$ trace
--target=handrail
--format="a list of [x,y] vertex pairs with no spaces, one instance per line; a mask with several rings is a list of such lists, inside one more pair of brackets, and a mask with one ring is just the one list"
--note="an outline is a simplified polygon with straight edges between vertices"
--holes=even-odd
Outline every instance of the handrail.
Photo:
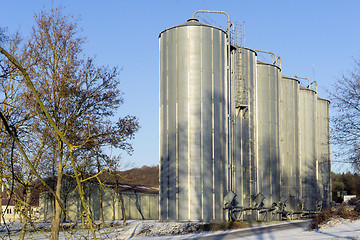
[[[312,81],[309,86],[314,86],[315,83],[315,90],[317,93],[317,83],[314,79],[313,83]],[[313,90],[314,90],[314,89],[313,88]]]
[[208,10],[198,10],[194,12],[192,16],[192,18],[195,18],[195,15],[200,12],[209,13],[216,13],[225,14],[227,16],[228,20],[228,27],[227,32],[228,30],[229,37],[230,39],[230,29],[232,24],[231,23],[229,14],[224,11],[220,11]]
[[275,53],[267,51],[261,50],[253,50],[256,52],[261,52],[270,54],[274,56],[275,60],[273,64],[277,65],[277,61],[279,60],[279,66],[281,70],[281,59],[279,55],[278,57]]
[[309,83],[307,87],[305,88],[310,88],[311,82],[308,78],[305,77],[295,76],[292,78],[298,78],[307,80]]

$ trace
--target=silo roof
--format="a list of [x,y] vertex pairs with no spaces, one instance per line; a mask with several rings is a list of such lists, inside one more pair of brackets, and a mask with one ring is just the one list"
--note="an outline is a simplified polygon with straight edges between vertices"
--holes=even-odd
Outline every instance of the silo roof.
[[330,103],[330,100],[324,98],[318,97],[316,98],[319,100],[326,101]]
[[300,85],[300,89],[299,87],[300,90],[305,90],[313,92],[316,94],[317,94],[315,90],[305,87]]
[[238,48],[240,49],[241,48],[252,52],[255,53],[256,57],[257,56],[257,52],[255,50],[245,47],[242,46],[242,47],[238,45],[232,43],[231,46],[233,48],[239,49]]
[[281,71],[281,68],[278,66],[274,64],[265,62],[258,60],[257,59],[257,64],[266,65],[267,65],[271,66],[276,67]]
[[180,27],[194,26],[198,26],[205,27],[214,28],[219,30],[225,33],[226,35],[226,33],[223,29],[210,25],[201,22],[200,23],[198,19],[194,18],[189,18],[187,22],[171,27],[166,29],[159,34],[159,38],[160,37],[162,33],[168,30]]
[[296,79],[297,78],[290,77],[283,75],[282,74],[282,78],[283,78],[296,81],[299,83],[300,83],[300,80]]

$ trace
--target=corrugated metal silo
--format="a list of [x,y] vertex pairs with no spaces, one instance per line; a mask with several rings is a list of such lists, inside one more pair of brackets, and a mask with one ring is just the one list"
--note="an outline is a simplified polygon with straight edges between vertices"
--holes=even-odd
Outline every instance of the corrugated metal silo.
[[220,29],[201,23],[194,19],[182,24],[168,29],[162,32],[159,37],[160,51],[160,220],[224,220],[224,213],[222,208],[223,197],[227,191],[226,187],[225,164],[227,160],[227,97],[227,40],[225,32]]
[[298,210],[300,195],[300,177],[299,144],[299,90],[299,81],[293,78],[282,76],[280,87],[280,127],[279,131],[280,141],[280,160],[281,182],[280,181],[281,189],[281,196],[285,195],[289,200],[286,209],[294,211]]
[[255,140],[256,136],[255,120],[256,92],[256,52],[250,49],[237,46],[233,46],[231,62],[232,76],[232,97],[233,95],[232,103],[234,118],[233,156],[235,168],[234,190],[237,195],[236,200],[236,205],[247,208],[251,206],[251,197],[256,194],[255,188],[256,178],[256,144]]
[[304,210],[316,211],[316,202],[318,199],[318,192],[316,176],[317,176],[317,140],[316,127],[317,123],[316,119],[317,109],[317,97],[316,92],[308,88],[300,87],[299,98],[299,113],[300,147],[300,170],[302,195],[301,198],[304,204]]
[[330,103],[328,100],[317,97],[317,138],[318,142],[317,146],[318,174],[318,178],[317,180],[320,193],[319,200],[323,200],[323,207],[327,207],[330,205],[331,199],[330,174],[331,170],[330,157],[330,131],[329,133],[330,125],[330,116],[329,111]]
[[256,111],[257,117],[257,132],[258,150],[257,179],[257,191],[265,196],[265,200],[264,201],[265,207],[271,207],[274,203],[278,203],[280,196],[280,180],[279,147],[279,81],[281,78],[281,73],[279,68],[274,65],[261,62],[257,62],[257,91],[256,95],[257,101]]

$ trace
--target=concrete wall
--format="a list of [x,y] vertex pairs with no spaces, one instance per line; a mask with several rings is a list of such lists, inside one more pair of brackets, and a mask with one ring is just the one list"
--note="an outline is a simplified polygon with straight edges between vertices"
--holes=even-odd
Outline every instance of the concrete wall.
[[[159,219],[159,198],[158,194],[130,193],[122,193],[118,196],[113,189],[108,188],[103,190],[103,202],[104,220],[119,220],[123,218],[121,203],[119,198],[121,198],[124,204],[126,219],[151,219],[155,220]],[[72,221],[80,218],[80,214],[82,211],[82,207],[80,199],[76,190],[70,197],[68,197],[66,203],[63,198],[63,203]],[[40,219],[46,220],[50,220],[53,214],[54,204],[53,198],[51,197],[49,193],[45,192],[40,195],[39,204]],[[93,216],[94,220],[100,220],[100,198],[98,189],[92,189],[90,194],[86,197],[86,201],[90,206],[90,210]]]

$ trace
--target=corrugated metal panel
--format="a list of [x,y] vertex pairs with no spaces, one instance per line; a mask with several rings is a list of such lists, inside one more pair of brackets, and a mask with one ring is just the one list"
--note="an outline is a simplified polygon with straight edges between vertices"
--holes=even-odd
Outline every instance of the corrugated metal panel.
[[161,190],[161,220],[223,220],[222,203],[225,189],[224,162],[226,158],[226,134],[225,130],[226,120],[225,82],[226,78],[226,34],[218,29],[199,24],[195,25],[190,24],[172,28],[161,33],[160,39],[160,136]]
[[[160,201],[160,206],[159,211],[160,219],[167,219],[167,184],[168,186],[167,179],[168,145],[167,144],[167,82],[167,64],[160,66],[159,77],[159,124],[159,152],[160,158],[159,165],[159,169]],[[159,50],[160,62],[164,63],[167,58],[167,52],[162,50],[167,48],[167,42],[165,37],[159,39],[159,43],[160,47]]]
[[237,206],[250,207],[251,203],[251,196],[256,194],[254,185],[256,176],[255,172],[256,166],[256,145],[255,140],[256,136],[255,127],[255,108],[256,104],[255,100],[256,88],[256,53],[249,49],[234,46],[231,62],[232,66],[233,97],[232,101],[233,105],[234,123],[233,154],[235,171],[234,182],[234,191],[237,195],[236,199],[237,203]]
[[289,200],[286,210],[298,211],[300,196],[300,183],[299,138],[299,118],[298,114],[299,108],[299,82],[295,79],[283,76],[280,85],[280,127],[279,131],[280,141],[280,162],[281,180],[280,184],[281,188],[281,196],[285,195]]
[[300,87],[299,96],[299,108],[300,152],[300,161],[301,187],[302,199],[304,203],[304,210],[316,210],[316,202],[318,198],[318,191],[316,177],[317,145],[316,123],[317,101],[317,97],[315,92],[309,89]]
[[[178,148],[173,150],[178,151],[178,177],[177,175],[178,188],[177,192],[178,196],[176,209],[182,208],[182,210],[178,212],[177,218],[182,219],[189,219],[188,190],[189,180],[188,176],[189,172],[188,160],[189,154],[189,136],[188,138],[189,120],[188,114],[189,108],[189,86],[188,76],[190,61],[184,59],[180,66],[178,63],[177,76],[168,75],[168,76],[172,81],[179,82],[182,80],[181,84],[177,84],[178,97],[177,101],[178,107],[178,144]],[[184,52],[189,55],[190,43],[188,40],[187,28],[184,28],[175,30],[179,33],[177,35],[178,41],[182,43],[181,45],[172,42],[172,47],[176,47],[178,49],[177,53]],[[168,62],[171,59],[167,59]],[[171,61],[175,61],[172,58]]]
[[318,142],[317,147],[318,147],[317,151],[318,157],[317,155],[318,165],[318,178],[317,180],[320,193],[319,200],[323,200],[323,207],[329,207],[331,200],[330,174],[331,170],[330,157],[330,135],[329,131],[330,125],[329,104],[330,105],[329,101],[317,97],[317,135]]
[[279,80],[281,77],[280,69],[276,66],[259,62],[257,64],[257,118],[258,140],[258,159],[257,178],[258,192],[263,194],[265,198],[264,203],[266,207],[271,207],[273,203],[278,203],[280,196],[280,179],[279,156]]
[[[276,66],[256,61],[256,53],[249,49],[231,46],[231,81],[227,82],[227,53],[226,34],[220,29],[197,22],[189,22],[163,31],[159,36],[160,52],[160,115],[160,220],[224,220],[223,198],[230,190],[236,193],[236,206],[251,207],[252,197],[261,192],[265,197],[265,207],[269,207],[278,202],[283,194],[289,198],[287,210],[297,210],[300,203],[305,201],[304,210],[316,210],[316,201],[325,198],[326,205],[330,202],[330,154],[329,131],[329,104],[326,100],[318,99],[315,92],[309,89],[300,87],[295,79],[281,76],[280,69]],[[256,215],[243,213],[244,219],[257,220]]]

